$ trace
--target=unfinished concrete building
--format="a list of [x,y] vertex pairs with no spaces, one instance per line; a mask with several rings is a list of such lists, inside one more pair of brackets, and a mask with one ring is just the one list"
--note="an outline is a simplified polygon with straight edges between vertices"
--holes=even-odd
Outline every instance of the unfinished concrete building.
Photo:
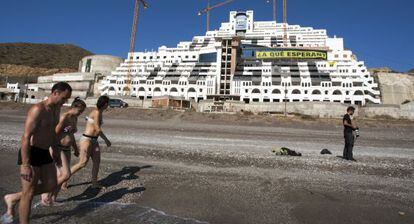
[[[37,83],[28,85],[28,88],[35,90],[40,93],[46,96],[50,93],[52,86],[57,82],[63,81],[69,83],[73,89],[72,95],[74,98],[78,96],[82,98],[91,97],[100,95],[97,83],[101,82],[103,78],[111,73],[124,59],[118,57],[106,55],[94,55],[85,57],[79,62],[79,67],[78,72],[70,73],[62,73],[56,74],[49,76],[43,76],[39,77]],[[36,96],[36,98],[41,97],[42,96]]]

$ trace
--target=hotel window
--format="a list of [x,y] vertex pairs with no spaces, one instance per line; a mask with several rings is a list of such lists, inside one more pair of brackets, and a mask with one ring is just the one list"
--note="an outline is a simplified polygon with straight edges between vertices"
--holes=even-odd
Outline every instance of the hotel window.
[[340,56],[337,54],[335,54],[334,57],[337,58]]

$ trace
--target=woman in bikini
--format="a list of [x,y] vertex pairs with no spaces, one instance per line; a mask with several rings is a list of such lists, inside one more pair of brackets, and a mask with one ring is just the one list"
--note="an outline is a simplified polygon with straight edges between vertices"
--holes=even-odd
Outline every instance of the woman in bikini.
[[97,188],[103,188],[97,181],[100,163],[101,157],[100,147],[98,142],[98,138],[101,137],[109,148],[112,144],[102,131],[101,127],[103,123],[103,119],[102,115],[103,111],[107,109],[109,101],[109,97],[105,96],[100,96],[97,102],[97,106],[89,115],[86,119],[87,121],[85,131],[81,138],[79,145],[80,151],[79,162],[70,168],[71,175],[73,175],[81,169],[85,167],[88,162],[91,156],[93,164],[92,171],[92,180],[91,178],[92,187]]
[[70,110],[65,113],[61,115],[58,123],[55,129],[57,135],[60,140],[58,143],[58,149],[60,149],[61,164],[56,165],[58,173],[57,182],[57,189],[53,192],[42,194],[42,205],[50,205],[57,204],[56,201],[57,194],[59,193],[60,189],[66,190],[67,188],[66,182],[69,178],[71,174],[70,169],[71,153],[71,149],[74,149],[74,154],[77,158],[79,156],[79,152],[74,135],[77,131],[77,127],[78,117],[85,111],[86,105],[84,101],[77,97],[72,103]]

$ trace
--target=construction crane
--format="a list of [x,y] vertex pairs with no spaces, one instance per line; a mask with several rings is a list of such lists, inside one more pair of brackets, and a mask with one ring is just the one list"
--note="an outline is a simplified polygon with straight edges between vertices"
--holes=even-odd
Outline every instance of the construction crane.
[[[273,21],[277,22],[275,21],[277,20],[276,13],[276,0],[272,0],[273,8]],[[272,1],[268,0],[267,1],[267,3],[270,3]]]
[[283,38],[284,46],[287,47],[288,36],[287,35],[287,0],[283,0],[283,21],[284,25],[283,30],[284,33]]
[[[131,53],[135,52],[135,44],[137,28],[138,19],[139,15],[140,5],[141,5],[141,3],[145,10],[146,9],[149,7],[147,3],[143,0],[135,0],[134,12],[132,29],[130,41],[130,44],[129,53]],[[132,83],[131,66],[132,68],[131,64],[129,67],[128,65],[127,78],[125,82],[127,90],[128,91],[124,91],[124,95],[130,95],[131,83]]]
[[207,0],[207,6],[206,8],[199,11],[198,14],[200,16],[204,13],[206,13],[207,20],[206,25],[206,31],[209,31],[210,27],[210,11],[216,8],[220,7],[233,1],[235,0],[228,0],[224,2],[222,2],[212,6],[210,6],[210,0]]

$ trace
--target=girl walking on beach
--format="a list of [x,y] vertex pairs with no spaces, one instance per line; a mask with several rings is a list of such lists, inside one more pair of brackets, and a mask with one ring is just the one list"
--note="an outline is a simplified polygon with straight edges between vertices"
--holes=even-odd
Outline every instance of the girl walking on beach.
[[81,169],[86,166],[90,158],[92,158],[93,165],[92,170],[92,176],[91,180],[93,188],[103,188],[97,181],[101,157],[100,147],[98,142],[98,138],[101,137],[109,148],[112,144],[102,131],[101,127],[103,123],[103,111],[107,109],[109,102],[109,96],[102,96],[98,99],[96,108],[92,111],[86,119],[87,120],[85,131],[81,138],[79,145],[80,147],[80,154],[78,163],[71,167],[71,174],[73,175]]
[[71,153],[71,149],[73,149],[75,157],[79,157],[79,150],[77,146],[74,134],[77,132],[77,127],[78,117],[85,111],[86,105],[84,101],[77,97],[72,103],[70,110],[60,116],[58,124],[55,129],[57,135],[60,140],[57,148],[60,150],[61,164],[57,164],[58,177],[57,178],[57,187],[54,192],[42,194],[42,204],[48,206],[55,204],[57,204],[56,199],[57,195],[61,189],[66,190],[67,188],[66,182],[70,177],[71,173],[70,171]]

